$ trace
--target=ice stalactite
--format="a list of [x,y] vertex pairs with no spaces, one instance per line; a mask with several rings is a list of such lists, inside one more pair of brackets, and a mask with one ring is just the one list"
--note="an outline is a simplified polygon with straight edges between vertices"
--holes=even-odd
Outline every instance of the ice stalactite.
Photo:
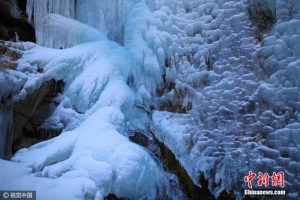
[[121,44],[123,43],[124,36],[125,26],[131,5],[132,4],[131,0],[109,0],[111,1],[103,0],[92,0],[88,3],[84,0],[77,0],[76,7],[76,19],[81,22],[85,23],[107,34],[108,38]]
[[101,32],[87,25],[81,23],[73,19],[69,18],[56,14],[47,14],[43,19],[37,30],[37,40],[40,45],[57,48],[66,48],[74,46],[78,44],[106,39],[106,36]]
[[[81,22],[89,25],[102,32],[106,34],[108,38],[121,44],[123,43],[125,25],[129,11],[131,3],[131,1],[119,0],[106,1],[104,0],[96,1],[98,0],[92,0],[88,2],[81,0],[66,0],[68,1],[50,0],[42,1],[28,0],[27,5],[27,10],[29,21],[35,25],[36,31],[37,43],[48,47],[52,47],[59,48],[58,46],[51,46],[51,43],[47,43],[47,39],[41,34],[45,31],[42,30],[44,17],[50,14],[59,14],[63,16],[77,20]],[[70,33],[69,30],[66,34]]]
[[28,0],[27,3],[26,9],[28,16],[29,22],[33,23],[36,27],[40,24],[43,17],[50,13],[60,14],[66,17],[74,18],[75,16],[75,0],[66,0],[62,1],[58,0],[48,0],[42,1]]

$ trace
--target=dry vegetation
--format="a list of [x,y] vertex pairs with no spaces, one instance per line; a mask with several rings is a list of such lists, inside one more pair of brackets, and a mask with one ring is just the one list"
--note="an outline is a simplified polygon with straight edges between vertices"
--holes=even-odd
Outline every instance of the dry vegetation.
[[1,43],[0,44],[0,70],[4,70],[8,69],[15,70],[17,67],[17,63],[16,61],[21,58],[22,54],[21,54],[20,50],[22,50],[22,47],[13,47],[9,42],[8,44],[3,42]]
[[262,42],[263,38],[263,34],[271,29],[271,28],[276,21],[276,11],[273,11],[269,8],[265,6],[251,6],[248,11],[250,18],[255,26],[256,27],[254,31],[254,37],[260,42]]
[[[161,110],[178,113],[186,113],[192,109],[192,103],[190,100],[187,105],[184,105],[184,99],[187,94],[186,95],[186,91],[175,88],[175,84],[170,86],[170,85],[171,84],[167,85],[165,89],[162,89],[162,91],[167,92],[165,91],[169,92],[172,90],[174,90],[175,96],[174,94],[174,99],[173,101],[169,100],[165,100],[161,102],[160,106],[160,110]],[[160,92],[163,96],[164,93],[160,91]]]

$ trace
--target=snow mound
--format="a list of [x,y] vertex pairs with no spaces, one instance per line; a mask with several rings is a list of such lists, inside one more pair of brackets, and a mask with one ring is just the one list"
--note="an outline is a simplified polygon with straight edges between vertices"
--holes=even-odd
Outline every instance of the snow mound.
[[[11,159],[16,162],[21,162],[32,169],[38,182],[39,177],[54,179],[59,184],[52,189],[57,191],[56,196],[64,196],[65,191],[61,189],[62,185],[69,185],[77,179],[82,179],[81,187],[85,189],[82,195],[103,199],[110,192],[118,196],[137,199],[145,195],[151,198],[155,198],[155,188],[163,178],[161,170],[147,152],[140,147],[132,143],[118,132],[115,127],[119,125],[124,119],[123,114],[117,109],[113,107],[103,107],[89,117],[79,126],[75,129],[69,132],[65,132],[60,136],[51,140],[37,144],[27,149],[21,150]],[[33,189],[39,189],[38,194],[48,193],[47,199],[54,199],[45,184],[45,187],[40,186]],[[9,187],[10,182],[8,180],[0,185]]]

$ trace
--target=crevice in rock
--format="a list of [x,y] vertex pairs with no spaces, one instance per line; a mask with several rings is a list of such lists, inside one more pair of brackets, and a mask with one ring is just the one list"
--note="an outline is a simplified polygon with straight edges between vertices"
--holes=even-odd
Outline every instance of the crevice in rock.
[[[181,187],[183,191],[189,200],[199,200],[203,199],[208,200],[214,200],[215,198],[211,193],[208,188],[208,183],[204,181],[201,182],[203,188],[201,188],[194,184],[192,180],[185,169],[181,165],[179,161],[176,158],[172,151],[162,142],[158,140],[152,130],[149,127],[149,131],[152,137],[153,138],[147,137],[144,133],[137,131],[132,131],[129,137],[130,141],[145,147],[149,150],[155,158],[161,162],[164,169],[165,170],[177,176]],[[234,199],[232,198],[228,198],[228,195],[224,194],[221,199]]]
[[59,81],[51,80],[42,84],[42,86],[31,94],[29,95],[22,101],[13,103],[10,110],[12,114],[11,125],[12,126],[11,131],[7,133],[7,140],[5,145],[5,149],[4,158],[8,159],[17,151],[22,148],[26,148],[38,142],[52,138],[60,134],[61,130],[51,130],[43,128],[42,126],[44,122],[52,113],[54,109],[58,104],[55,99],[58,93],[61,93],[64,87],[64,81]]

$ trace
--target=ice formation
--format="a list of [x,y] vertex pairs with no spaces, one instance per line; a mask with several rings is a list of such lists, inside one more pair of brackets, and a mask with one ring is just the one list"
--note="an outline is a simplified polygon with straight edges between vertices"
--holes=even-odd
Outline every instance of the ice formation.
[[[36,28],[37,43],[49,47],[60,48],[48,42],[48,38],[42,35],[46,31],[38,29],[43,25],[43,18],[49,14],[59,14],[66,17],[75,19],[81,22],[89,25],[102,32],[106,35],[111,39],[121,44],[123,43],[125,25],[131,4],[131,0],[113,0],[109,1],[103,0],[91,0],[87,3],[83,0],[68,0],[64,1],[56,0],[47,0],[43,1],[35,0],[28,0],[27,5],[27,11],[29,20],[33,23]],[[63,39],[60,40],[62,46],[67,46],[63,44]],[[72,33],[69,31],[63,31],[66,33]],[[57,38],[61,39],[60,38],[58,34],[57,33]],[[63,37],[63,33],[59,35]]]
[[[143,197],[156,198],[156,187],[164,187],[165,173],[145,149],[129,142],[123,131],[124,126],[130,124],[144,130],[150,122],[156,136],[169,147],[197,185],[201,176],[208,181],[209,190],[217,197],[224,191],[234,194],[238,200],[243,198],[242,191],[246,186],[242,178],[250,171],[277,172],[283,170],[286,175],[287,199],[298,199],[300,195],[300,153],[300,113],[299,101],[300,52],[299,48],[300,2],[287,0],[233,0],[229,1],[206,0],[104,1],[91,1],[87,3],[80,0],[59,1],[55,0],[40,1],[28,0],[27,11],[37,30],[38,43],[48,47],[62,48],[73,47],[61,50],[50,49],[27,43],[23,58],[19,61],[20,69],[43,67],[45,71],[41,74],[30,73],[19,75],[25,81],[20,98],[37,88],[43,81],[51,79],[66,81],[65,91],[58,97],[60,104],[45,124],[65,130],[60,136],[20,151],[12,158],[13,162],[1,161],[0,166],[13,168],[16,175],[26,175],[22,183],[6,182],[13,174],[1,172],[0,186],[6,189],[19,185],[28,185],[42,191],[54,185],[53,192],[61,192],[58,188],[77,180],[69,190],[80,199],[85,195],[101,199],[109,193],[134,199]],[[135,107],[137,103],[143,105],[151,117],[151,109],[156,108],[150,121],[145,113]],[[105,34],[110,39],[118,42],[122,47],[106,39]],[[59,35],[60,30],[65,30],[67,35]],[[47,37],[45,31],[52,30]]]
[[[164,30],[178,30],[173,40],[174,55],[170,58],[172,65],[166,69],[166,84],[174,83],[173,89],[164,88],[164,94],[158,99],[162,102],[170,102],[176,105],[180,104],[186,107],[193,105],[189,114],[176,114],[168,112],[155,112],[153,116],[154,127],[159,138],[169,146],[197,184],[200,176],[204,176],[209,182],[210,189],[217,197],[224,190],[235,193],[238,198],[242,198],[243,177],[249,170],[269,172],[282,170],[287,174],[286,179],[288,198],[295,199],[299,198],[299,141],[300,137],[299,104],[299,61],[298,42],[295,42],[299,36],[299,3],[295,1],[214,1],[190,1],[186,6],[178,4],[176,11],[167,10],[166,14],[160,14],[161,20],[166,24],[167,14],[171,15],[170,19],[172,26]],[[178,15],[178,19],[174,20],[174,15]],[[167,8],[160,7],[160,11]]]
[[50,14],[43,17],[41,21],[41,25],[37,29],[37,40],[40,45],[45,46],[57,48],[66,48],[74,46],[78,44],[89,42],[97,41],[105,39],[107,37],[103,33],[87,25],[81,23],[77,21],[70,18],[67,18],[57,14]]
[[[47,123],[53,123],[56,127],[68,123],[70,131],[66,131],[56,138],[37,144],[27,149],[20,150],[12,159],[13,163],[1,162],[3,167],[14,167],[16,162],[20,163],[20,172],[24,177],[23,181],[15,183],[13,179],[1,179],[1,189],[11,189],[19,186],[23,189],[32,188],[38,190],[38,199],[49,199],[65,197],[62,193],[66,192],[60,189],[62,185],[69,185],[70,194],[72,199],[93,198],[102,199],[110,193],[137,200],[145,195],[151,198],[155,198],[158,187],[164,187],[166,179],[165,175],[159,164],[141,147],[132,143],[118,131],[124,123],[127,113],[131,112],[134,98],[134,93],[126,84],[131,68],[130,56],[123,48],[112,42],[106,40],[101,42],[86,43],[75,47],[63,50],[54,50],[28,44],[30,49],[24,53],[22,61],[23,65],[35,65],[44,66],[44,72],[42,77],[36,77],[36,82],[24,84],[24,90],[29,91],[38,85],[39,80],[55,79],[66,81],[65,91],[61,96],[61,103]],[[15,176],[2,171],[1,177]],[[47,191],[50,184],[54,193]],[[49,181],[45,181],[48,177]]]

